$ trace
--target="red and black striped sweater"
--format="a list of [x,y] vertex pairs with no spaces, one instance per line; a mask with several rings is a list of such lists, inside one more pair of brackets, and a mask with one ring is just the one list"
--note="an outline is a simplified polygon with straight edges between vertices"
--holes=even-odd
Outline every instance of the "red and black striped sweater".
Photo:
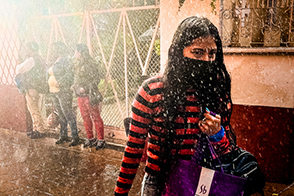
[[[119,175],[115,189],[115,195],[127,195],[131,187],[138,168],[145,144],[146,137],[148,139],[147,154],[148,158],[146,162],[145,172],[146,172],[152,175],[158,175],[161,170],[162,161],[161,159],[163,151],[163,146],[165,139],[166,130],[164,124],[166,118],[165,117],[163,111],[163,94],[164,90],[163,81],[161,76],[158,76],[145,81],[139,90],[132,105],[132,121],[128,140]],[[173,153],[177,152],[180,159],[190,160],[194,152],[194,147],[200,132],[198,125],[201,113],[195,90],[192,89],[187,92],[185,105],[179,105],[177,109],[185,112],[179,112],[180,114],[185,113],[186,124],[183,116],[179,115],[175,120],[176,141],[181,141],[180,149],[174,149]],[[219,142],[212,142],[214,148],[218,149],[217,152],[223,154],[229,151],[230,143],[225,133],[223,137]],[[226,130],[229,126],[225,126]]]

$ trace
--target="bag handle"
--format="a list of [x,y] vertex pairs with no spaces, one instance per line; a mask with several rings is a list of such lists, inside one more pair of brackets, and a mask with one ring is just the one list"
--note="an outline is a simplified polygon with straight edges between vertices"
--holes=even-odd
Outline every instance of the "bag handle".
[[205,134],[205,137],[208,142],[208,144],[210,151],[212,155],[213,160],[215,160],[216,159],[220,166],[222,174],[223,172],[224,174],[223,166],[222,168],[221,162],[216,153],[208,137],[209,136]]
[[191,161],[193,161],[200,165],[201,164],[200,161],[202,160],[203,156],[204,149],[203,146],[203,136],[204,138],[208,144],[209,150],[211,154],[213,160],[215,160],[215,158],[220,166],[221,172],[224,173],[223,166],[222,168],[221,162],[216,153],[210,141],[209,140],[208,136],[206,134],[202,133],[203,134],[200,134],[195,151],[194,155],[192,157]]

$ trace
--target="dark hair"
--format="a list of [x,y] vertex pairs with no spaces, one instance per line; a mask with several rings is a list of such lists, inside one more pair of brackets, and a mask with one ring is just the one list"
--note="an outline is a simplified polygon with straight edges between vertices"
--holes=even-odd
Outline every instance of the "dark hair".
[[76,50],[80,53],[81,53],[82,57],[87,59],[88,58],[90,57],[89,50],[87,46],[88,45],[83,44],[79,44],[76,46]]
[[[190,87],[180,82],[180,78],[183,72],[182,72],[184,60],[183,51],[185,47],[191,45],[192,41],[200,37],[206,37],[211,36],[214,38],[217,48],[216,58],[215,60],[217,64],[217,80],[215,84],[214,92],[208,96],[207,100],[219,102],[214,108],[208,108],[218,113],[222,116],[222,125],[230,127],[226,131],[227,136],[229,139],[231,144],[236,144],[236,137],[234,132],[230,126],[230,118],[232,111],[231,107],[232,103],[231,96],[231,80],[224,63],[222,45],[218,31],[211,21],[203,17],[192,16],[183,20],[178,27],[173,37],[172,43],[168,52],[168,60],[166,68],[163,74],[164,84],[166,89],[164,102],[166,111],[168,118],[167,127],[168,129],[167,136],[171,141],[174,136],[168,136],[173,129],[173,118],[176,115],[177,111],[175,107],[179,101],[181,101],[185,98],[186,90]],[[200,97],[201,100],[203,97]]]
[[93,59],[89,53],[89,50],[87,46],[88,45],[83,44],[79,44],[76,46],[76,50],[81,53],[82,59],[79,63],[81,65],[85,63],[90,64],[94,64],[96,65],[97,63],[94,58]]
[[26,44],[26,47],[32,51],[33,52],[37,53],[39,50],[39,45],[34,41],[32,42],[30,42]]
[[57,42],[53,43],[54,51],[55,53],[59,55],[63,55],[68,53],[68,49],[66,45],[65,44],[65,43],[58,41],[60,42]]

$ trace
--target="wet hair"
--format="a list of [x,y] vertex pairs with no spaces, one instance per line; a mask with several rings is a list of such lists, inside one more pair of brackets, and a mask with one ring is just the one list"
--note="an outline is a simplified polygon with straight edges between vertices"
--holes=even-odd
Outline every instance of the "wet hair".
[[68,49],[66,45],[64,44],[66,43],[60,42],[55,42],[54,44],[53,42],[54,52],[59,55],[64,55],[68,53]]
[[81,53],[82,57],[85,58],[90,57],[89,50],[87,46],[88,45],[83,44],[79,44],[76,46],[76,50],[80,53]]
[[[211,21],[203,17],[192,16],[183,20],[179,25],[173,37],[171,45],[168,52],[168,62],[163,74],[163,78],[165,89],[165,95],[164,102],[166,113],[168,117],[167,122],[167,134],[166,139],[168,148],[172,148],[174,130],[173,120],[177,113],[176,105],[185,99],[186,91],[190,86],[183,84],[179,79],[183,73],[184,58],[183,53],[184,48],[192,44],[192,41],[200,37],[204,38],[211,36],[214,38],[217,48],[216,58],[215,60],[217,64],[217,82],[215,82],[215,93],[208,95],[208,100],[219,102],[213,107],[207,107],[211,110],[221,115],[223,126],[229,126],[230,128],[226,129],[226,134],[231,144],[236,144],[236,137],[234,132],[230,125],[230,119],[232,111],[231,104],[232,106],[231,93],[231,80],[224,63],[222,45],[218,31]],[[203,105],[200,107],[205,108]],[[200,101],[201,103],[201,96]]]
[[26,47],[32,51],[32,52],[37,53],[39,50],[39,45],[34,41],[32,42],[30,42],[26,44]]
[[83,44],[79,44],[76,46],[76,50],[80,53],[81,53],[82,59],[83,60],[79,61],[80,66],[81,65],[85,63],[93,64],[97,64],[97,63],[94,58],[92,58],[89,52],[89,49],[87,45]]

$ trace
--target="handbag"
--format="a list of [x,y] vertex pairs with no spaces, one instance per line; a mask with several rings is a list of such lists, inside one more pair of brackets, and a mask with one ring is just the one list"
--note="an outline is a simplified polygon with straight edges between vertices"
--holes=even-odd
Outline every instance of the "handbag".
[[52,112],[52,114],[51,112],[47,118],[47,124],[49,128],[56,128],[60,123],[60,119],[58,113],[55,111]]
[[90,88],[89,91],[89,101],[90,105],[96,105],[103,101],[103,96],[99,90],[98,91],[98,86],[96,89],[96,87],[94,88]]
[[84,89],[84,91],[81,91],[82,87],[76,86],[72,87],[72,89],[73,89],[76,96],[79,97],[86,97],[87,95]]
[[[162,196],[242,196],[244,192],[246,180],[247,179],[224,173],[222,166],[221,171],[217,171],[213,169],[206,168],[199,165],[199,160],[202,160],[203,153],[201,141],[203,136],[200,136],[195,152],[191,160],[185,160],[179,159],[175,165],[172,168],[166,183],[163,191]],[[209,140],[206,135],[204,139],[208,141],[209,150],[213,158],[218,161],[221,166],[220,161],[217,156]]]

